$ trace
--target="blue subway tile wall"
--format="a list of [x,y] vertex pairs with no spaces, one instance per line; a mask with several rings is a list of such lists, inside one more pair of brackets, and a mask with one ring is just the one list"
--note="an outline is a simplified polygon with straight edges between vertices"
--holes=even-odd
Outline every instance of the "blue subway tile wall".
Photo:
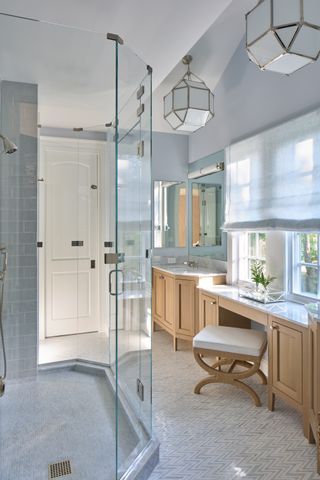
[[[1,133],[10,138],[18,147],[18,151],[11,155],[1,154],[0,159],[0,244],[6,244],[8,252],[8,270],[6,279],[3,317],[8,364],[8,379],[14,379],[35,376],[37,369],[37,250],[36,244],[37,238],[37,86],[31,84],[1,81]],[[0,366],[2,371],[2,354],[0,350]]]

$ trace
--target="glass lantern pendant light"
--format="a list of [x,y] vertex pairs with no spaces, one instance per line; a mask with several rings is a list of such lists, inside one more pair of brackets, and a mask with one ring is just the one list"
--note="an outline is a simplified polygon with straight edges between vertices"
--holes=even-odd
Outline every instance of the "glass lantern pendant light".
[[288,75],[317,60],[320,53],[320,0],[260,0],[256,7],[246,15],[247,30],[246,35],[246,48],[250,59],[262,70],[268,70]]
[[207,124],[209,120],[213,118],[214,114],[214,96],[210,90],[202,80],[190,71],[190,64],[192,60],[192,56],[188,55],[182,59],[183,64],[188,66],[187,72],[184,76],[168,94],[164,98],[164,117],[174,130],[193,132],[199,129]]

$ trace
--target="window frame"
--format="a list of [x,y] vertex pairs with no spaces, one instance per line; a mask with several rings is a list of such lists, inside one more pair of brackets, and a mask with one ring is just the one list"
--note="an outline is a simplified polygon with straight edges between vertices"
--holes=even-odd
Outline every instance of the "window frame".
[[[250,274],[249,266],[251,261],[258,261],[265,265],[266,265],[267,257],[258,256],[259,252],[259,234],[266,234],[266,232],[258,231],[248,231],[242,233],[239,238],[238,245],[238,282],[250,284],[253,284]],[[250,235],[255,234],[255,253],[258,255],[250,255]],[[246,255],[241,254],[242,251],[246,251]],[[246,278],[244,278],[244,272],[246,272]]]
[[[288,299],[302,303],[306,303],[314,301],[320,301],[320,233],[316,232],[292,232],[289,239],[289,246],[288,244],[290,262],[288,269]],[[300,257],[299,242],[299,235],[302,233],[315,233],[317,236],[318,259],[316,264],[311,264],[301,261]],[[309,294],[305,292],[299,292],[298,287],[301,281],[300,272],[300,268],[304,265],[317,269],[318,287],[318,291],[317,295]]]

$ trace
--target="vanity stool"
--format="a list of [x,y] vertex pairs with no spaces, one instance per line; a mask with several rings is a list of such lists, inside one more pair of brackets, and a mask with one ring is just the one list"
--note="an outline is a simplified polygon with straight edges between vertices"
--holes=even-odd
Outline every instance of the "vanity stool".
[[[194,393],[199,394],[203,386],[213,383],[224,383],[234,385],[243,390],[251,396],[256,406],[261,406],[260,398],[253,389],[242,381],[242,380],[251,376],[257,373],[260,377],[263,384],[267,384],[267,380],[264,374],[260,369],[261,360],[266,350],[267,344],[267,338],[266,333],[259,331],[248,329],[220,326],[213,326],[209,325],[199,332],[193,339],[193,351],[196,361],[209,375],[198,383],[194,389]],[[215,363],[211,365],[204,360],[204,357],[218,357]],[[245,368],[245,370],[234,371],[235,366],[240,366]]]

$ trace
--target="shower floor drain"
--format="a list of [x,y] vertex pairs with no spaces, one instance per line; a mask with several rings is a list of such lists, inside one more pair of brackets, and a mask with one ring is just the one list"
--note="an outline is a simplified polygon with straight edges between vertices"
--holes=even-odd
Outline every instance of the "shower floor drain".
[[69,460],[65,460],[67,461],[64,461],[52,464],[49,465],[49,480],[69,475],[72,473],[71,469],[71,465]]

